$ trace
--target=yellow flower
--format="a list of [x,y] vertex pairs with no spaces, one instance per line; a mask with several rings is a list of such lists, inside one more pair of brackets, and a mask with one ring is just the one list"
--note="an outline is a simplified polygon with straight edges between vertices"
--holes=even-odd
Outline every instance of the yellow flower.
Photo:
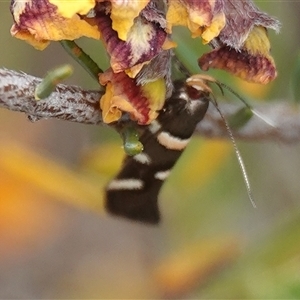
[[118,120],[123,112],[127,112],[140,124],[147,124],[156,117],[166,98],[171,96],[173,87],[171,73],[171,50],[175,45],[170,38],[174,26],[186,26],[190,31],[192,36],[213,47],[213,51],[202,54],[198,61],[199,66],[204,70],[211,68],[217,68],[225,70],[246,80],[265,84],[274,79],[277,74],[274,61],[270,54],[270,45],[267,35],[267,28],[279,31],[279,22],[258,9],[251,0],[241,0],[237,1],[225,0],[171,0],[165,1],[143,0],[12,0],[11,9],[14,21],[11,31],[13,35],[28,42],[38,49],[44,49],[50,41],[73,40],[83,36],[102,40],[110,57],[110,69],[100,76],[100,83],[106,85],[106,93],[101,100],[104,121],[109,123]]
[[85,19],[80,16],[81,13],[86,13],[95,6],[94,1],[88,0],[67,1],[51,0],[16,0],[12,2],[11,9],[15,22],[11,29],[12,35],[24,40],[28,42],[38,49],[43,49],[48,45],[50,41],[57,41],[65,39],[69,40],[73,40],[83,36],[98,39],[101,37],[97,27],[89,23],[89,19]]
[[166,95],[166,90],[165,81],[161,78],[143,85],[138,85],[135,79],[132,79],[123,72],[115,73],[111,70],[109,70],[100,75],[100,83],[106,86],[106,93],[101,97],[100,104],[102,110],[102,114],[104,122],[109,123],[116,121],[121,117],[122,112],[126,112],[141,125],[145,125],[151,123],[157,116],[159,111],[163,106]]
[[[110,17],[112,21],[112,29],[116,31],[120,40],[126,41],[128,37],[128,34],[134,24],[134,19],[139,16],[141,11],[146,7],[150,0],[129,1],[123,0],[124,1],[111,0],[111,12]],[[103,1],[98,1],[101,2]]]

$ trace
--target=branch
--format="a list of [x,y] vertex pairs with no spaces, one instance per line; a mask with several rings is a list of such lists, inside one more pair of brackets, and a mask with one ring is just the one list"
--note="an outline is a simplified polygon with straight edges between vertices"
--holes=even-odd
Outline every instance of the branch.
[[[300,142],[300,114],[299,107],[287,102],[282,101],[278,102],[273,102],[266,104],[257,103],[253,105],[256,111],[262,116],[269,121],[271,121],[274,126],[272,126],[260,118],[254,115],[243,127],[237,130],[232,130],[235,138],[251,141],[276,141],[290,144]],[[211,104],[204,120],[197,125],[196,132],[209,138],[220,138],[229,137],[225,124],[216,109]],[[225,117],[227,118],[235,114],[239,109],[238,105],[230,104],[219,104],[221,110]]]
[[[9,110],[22,112],[29,116],[31,120],[35,121],[41,119],[53,118],[81,123],[98,125],[102,123],[101,111],[99,105],[99,100],[102,94],[100,91],[86,91],[76,86],[58,85],[56,90],[46,99],[37,101],[34,97],[35,88],[41,81],[41,79],[25,74],[5,69],[0,69],[0,106]],[[282,101],[274,103],[262,104],[253,105],[259,113],[277,126],[273,127],[254,115],[241,129],[233,130],[234,138],[255,141],[280,141],[286,143],[295,143],[300,141],[300,116],[298,107]],[[209,138],[229,138],[226,127],[220,116],[214,107],[211,104],[204,120],[199,123],[196,129],[197,133]],[[220,104],[220,108],[226,118],[238,111],[240,105],[230,104]]]
[[8,109],[12,111],[17,111],[25,113],[33,122],[42,119],[46,119],[53,118],[88,124],[99,124],[102,122],[102,118],[99,103],[101,95],[100,91],[85,91],[79,87],[59,84],[54,92],[48,97],[42,100],[36,100],[34,96],[36,87],[42,80],[24,73],[20,73],[10,70],[4,69],[0,69],[0,107]]

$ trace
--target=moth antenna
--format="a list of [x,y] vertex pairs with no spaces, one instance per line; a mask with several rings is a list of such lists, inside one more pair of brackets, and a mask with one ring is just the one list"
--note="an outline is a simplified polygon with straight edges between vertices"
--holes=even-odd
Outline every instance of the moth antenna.
[[186,80],[187,85],[189,85],[198,90],[203,91],[211,95],[211,102],[217,110],[221,118],[224,123],[234,148],[235,153],[241,170],[246,187],[247,191],[248,197],[253,207],[256,208],[256,204],[252,195],[252,191],[249,179],[244,162],[235,140],[234,136],[230,127],[225,117],[221,111],[217,102],[210,88],[207,84],[207,82],[216,83],[222,92],[223,94],[223,87],[230,91],[246,105],[246,107],[253,111],[252,107],[239,95],[236,92],[226,85],[218,81],[214,78],[208,75],[199,74],[192,76]]
[[224,88],[223,90],[224,87],[227,88],[227,86],[220,82],[216,80],[215,83],[219,88],[222,94],[223,97],[224,95]]
[[240,152],[231,129],[226,119],[220,109],[216,100],[212,94],[212,104],[214,105],[218,112],[221,117],[221,118],[225,125],[231,141],[233,145],[234,149],[243,177],[246,186],[248,197],[253,207],[255,208],[257,207],[252,194],[252,191],[248,175],[246,169],[245,164],[243,160]]
[[279,127],[271,120],[265,116],[258,112],[243,98],[236,92],[230,87],[223,83],[218,81],[215,81],[215,82],[219,87],[221,90],[223,95],[224,95],[222,87],[226,89],[239,99],[246,107],[252,111],[252,113],[265,122],[265,123],[274,128],[275,128]]

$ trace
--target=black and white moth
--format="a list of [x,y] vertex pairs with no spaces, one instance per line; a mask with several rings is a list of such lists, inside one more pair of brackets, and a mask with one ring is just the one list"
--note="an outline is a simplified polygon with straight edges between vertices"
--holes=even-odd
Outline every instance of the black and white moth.
[[164,182],[169,175],[173,167],[186,147],[193,133],[198,122],[202,120],[207,111],[210,99],[209,97],[210,91],[205,89],[199,90],[187,85],[186,82],[176,82],[172,96],[166,102],[157,119],[150,124],[141,135],[140,140],[144,147],[143,152],[133,156],[126,156],[122,166],[121,170],[115,178],[109,182],[106,188],[106,199],[105,203],[107,211],[113,214],[145,223],[151,223],[155,224],[159,222],[160,216],[158,205],[158,194]]

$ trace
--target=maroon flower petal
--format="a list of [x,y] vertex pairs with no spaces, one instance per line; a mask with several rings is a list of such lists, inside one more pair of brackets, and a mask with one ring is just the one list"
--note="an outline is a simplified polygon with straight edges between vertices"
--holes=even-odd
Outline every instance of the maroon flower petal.
[[276,68],[273,60],[271,56],[255,55],[251,54],[245,50],[237,51],[231,48],[225,46],[218,49],[212,51],[203,55],[198,61],[199,65],[202,70],[206,71],[210,68],[216,68],[224,70],[229,72],[245,80],[253,82],[258,83],[266,84],[273,80],[277,75]]

